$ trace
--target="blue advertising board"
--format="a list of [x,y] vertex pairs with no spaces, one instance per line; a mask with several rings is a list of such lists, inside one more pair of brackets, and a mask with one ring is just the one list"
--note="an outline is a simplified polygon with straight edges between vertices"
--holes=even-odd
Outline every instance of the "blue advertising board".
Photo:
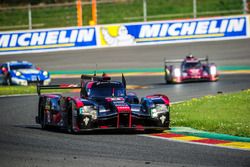
[[130,45],[148,43],[152,43],[182,41],[189,41],[205,39],[209,39],[213,40],[218,39],[226,39],[246,37],[250,34],[247,33],[248,27],[248,16],[233,16],[231,17],[227,17],[211,18],[201,19],[179,20],[172,21],[152,22],[131,24],[111,25],[106,26],[102,26],[99,28],[100,34],[100,44],[104,46],[105,45],[113,46],[116,45]]
[[7,32],[0,32],[0,55],[6,54],[30,52],[43,52],[60,50],[92,48],[115,46],[128,46],[140,44],[140,45],[165,43],[186,42],[210,40],[220,40],[246,38],[250,38],[249,20],[249,16],[230,16],[226,17],[204,18],[200,19],[178,20],[153,22],[133,23],[123,24],[101,25],[90,27],[82,27],[66,28],[42,30]]
[[96,41],[96,31],[95,27],[83,27],[79,28],[56,29],[44,30],[31,31],[21,32],[8,32],[0,33],[0,55],[2,51],[3,52],[15,52],[22,51],[47,50],[53,49],[68,48],[72,48],[87,47],[96,46],[97,42]]

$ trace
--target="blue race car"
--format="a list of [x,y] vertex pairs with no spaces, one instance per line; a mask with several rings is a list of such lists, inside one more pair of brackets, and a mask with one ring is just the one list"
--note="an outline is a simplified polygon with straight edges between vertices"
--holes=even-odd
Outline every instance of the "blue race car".
[[26,86],[31,84],[35,84],[38,82],[42,85],[49,85],[51,81],[50,76],[50,75],[47,71],[41,70],[42,69],[36,67],[31,63],[27,61],[11,61],[5,63],[0,66],[0,83],[4,84],[5,85],[21,85]]

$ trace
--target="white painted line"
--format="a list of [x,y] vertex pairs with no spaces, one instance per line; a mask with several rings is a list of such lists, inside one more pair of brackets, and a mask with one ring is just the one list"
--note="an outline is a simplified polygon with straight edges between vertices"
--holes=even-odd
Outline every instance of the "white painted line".
[[[31,94],[19,94],[5,95],[0,95],[0,98],[12,97],[16,97],[31,96],[38,96],[38,94],[37,93],[33,93]],[[59,92],[52,92],[50,93],[43,93],[43,95],[50,94],[63,94]],[[72,92],[68,92],[66,93],[70,93]]]
[[16,97],[29,96],[34,96],[38,94],[14,94],[12,95],[0,95],[0,98],[11,97]]
[[185,102],[186,101],[179,101],[175,102],[170,102],[170,104],[177,104]]
[[224,148],[228,149],[239,150],[246,151],[250,151],[249,149],[245,148],[232,147],[228,146],[224,146],[212,144],[201,143],[197,142],[185,141],[176,139],[168,138],[161,137],[148,135],[137,135],[140,136],[152,138],[164,140],[175,142],[183,143],[187,144],[202,145],[212,147]]

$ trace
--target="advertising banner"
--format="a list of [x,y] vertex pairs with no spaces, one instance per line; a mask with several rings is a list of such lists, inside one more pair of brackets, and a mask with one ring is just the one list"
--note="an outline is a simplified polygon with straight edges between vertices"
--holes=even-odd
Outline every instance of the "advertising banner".
[[213,18],[201,19],[179,20],[172,21],[152,22],[131,24],[111,25],[105,25],[99,27],[100,43],[101,46],[114,46],[131,45],[147,43],[160,43],[184,41],[203,40],[227,39],[236,38],[247,37],[248,33],[248,16],[235,16],[233,17],[225,17]]
[[0,32],[0,55],[18,53],[55,51],[59,50],[80,49],[97,48],[101,47],[118,46],[147,45],[166,43],[201,41],[226,40],[233,39],[250,38],[250,28],[249,30],[250,23],[249,16],[231,16],[229,17],[222,17],[198,19],[178,20],[153,22],[133,23],[123,24],[103,25],[99,25],[91,27],[82,27],[64,28],[41,30],[6,32]]
[[71,28],[61,29],[39,30],[35,31],[13,32],[6,32],[0,33],[0,53],[13,52],[31,51],[48,50],[53,50],[65,48],[78,48],[83,47],[87,48],[92,46],[96,46],[97,42],[96,41],[96,31],[95,27],[82,27],[80,28]]

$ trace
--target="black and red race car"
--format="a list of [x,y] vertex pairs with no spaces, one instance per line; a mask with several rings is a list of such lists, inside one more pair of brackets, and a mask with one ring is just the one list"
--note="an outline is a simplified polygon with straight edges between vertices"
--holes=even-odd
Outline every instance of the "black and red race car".
[[165,59],[164,63],[165,75],[165,80],[167,84],[170,83],[178,83],[192,81],[216,81],[220,78],[218,78],[218,73],[216,65],[213,63],[209,63],[208,58],[209,57],[203,58],[197,58],[191,55],[185,57],[185,59],[167,60]]
[[[75,133],[84,131],[104,129],[121,129],[148,130],[146,129],[155,130],[164,130],[169,129],[170,119],[169,121],[170,102],[167,96],[159,94],[151,95],[144,97],[139,100],[135,93],[126,93],[126,81],[124,76],[122,74],[122,82],[118,81],[112,81],[110,77],[104,75],[100,77],[97,76],[81,75],[81,85],[61,85],[37,86],[37,90],[39,95],[38,116],[36,118],[36,122],[42,126],[42,128],[57,127],[68,130],[70,132]],[[42,89],[80,89],[80,97],[75,97],[63,96],[59,94],[41,94]]]

